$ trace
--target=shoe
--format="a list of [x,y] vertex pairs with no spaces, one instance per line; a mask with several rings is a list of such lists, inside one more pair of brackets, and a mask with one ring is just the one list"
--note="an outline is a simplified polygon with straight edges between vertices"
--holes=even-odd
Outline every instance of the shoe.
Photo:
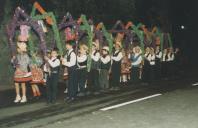
[[26,96],[23,96],[20,102],[23,103],[27,102],[27,100]]
[[17,98],[14,100],[14,103],[17,103],[21,101],[21,97],[19,95],[15,97]]

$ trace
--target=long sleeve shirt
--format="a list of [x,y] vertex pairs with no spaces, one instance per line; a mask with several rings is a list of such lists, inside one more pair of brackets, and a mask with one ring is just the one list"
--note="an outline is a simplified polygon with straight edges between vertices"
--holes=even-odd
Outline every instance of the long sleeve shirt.
[[[140,65],[142,61],[142,56],[140,54],[136,54],[134,56],[132,56],[132,66],[134,66],[135,67]],[[134,60],[136,60],[134,61]],[[138,58],[137,57],[138,57]],[[136,59],[137,58],[137,59]]]
[[151,65],[155,65],[155,55],[153,55],[149,54],[148,59],[148,60],[150,64]]
[[105,57],[101,57],[101,62],[104,64],[106,64],[110,62],[111,60],[110,56],[108,55]]
[[73,49],[70,49],[68,53],[68,54],[65,55],[63,61],[63,65],[68,66],[66,67],[71,67],[76,65],[76,59],[77,59],[76,55],[73,51]]
[[[113,56],[112,56],[112,60],[115,61],[117,61],[118,62],[119,60],[120,62],[123,57],[122,52],[121,53],[118,49],[117,52],[116,50]],[[118,53],[118,52],[120,53],[116,56],[114,56],[114,55]]]
[[79,55],[81,56],[77,56],[78,67],[81,68],[85,68],[87,63],[86,64],[87,60],[87,55]]
[[162,52],[158,52],[160,53],[156,53],[156,57],[157,59],[161,59],[162,55]]
[[168,61],[174,61],[174,57],[175,59],[174,54],[169,53],[168,56],[167,62]]
[[60,66],[60,60],[56,58],[52,58],[48,60],[48,62],[50,66],[50,67],[55,68],[59,66]]
[[17,54],[16,59],[18,60],[16,60],[17,62],[17,66],[21,71],[28,72],[28,66],[30,66],[31,62],[31,60],[29,56],[27,55],[29,54],[24,53],[22,54]]
[[100,53],[95,51],[93,51],[91,55],[91,57],[94,61],[98,62],[96,61],[99,61],[100,57]]

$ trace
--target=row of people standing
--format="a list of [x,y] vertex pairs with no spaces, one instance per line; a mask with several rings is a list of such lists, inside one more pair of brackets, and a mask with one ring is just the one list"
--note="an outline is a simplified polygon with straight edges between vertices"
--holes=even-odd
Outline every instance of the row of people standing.
[[[55,103],[57,98],[57,89],[61,64],[67,69],[68,73],[68,93],[66,97],[66,101],[71,101],[75,100],[77,96],[84,96],[92,91],[96,95],[109,90],[119,90],[120,84],[120,80],[123,75],[122,69],[127,70],[130,75],[124,78],[131,81],[129,82],[136,84],[141,80],[145,82],[151,82],[162,77],[166,77],[172,75],[174,70],[174,53],[172,48],[165,49],[161,52],[159,46],[155,48],[147,47],[144,54],[139,46],[134,47],[131,53],[123,50],[121,42],[117,41],[114,44],[114,49],[112,54],[109,53],[109,48],[107,45],[102,47],[102,49],[99,49],[99,41],[95,40],[92,47],[91,52],[85,44],[81,43],[77,52],[72,48],[76,43],[73,41],[67,41],[65,47],[66,45],[67,52],[64,57],[59,58],[57,49],[52,50],[50,54],[44,57],[45,62],[44,67],[44,76],[46,80],[47,90],[47,103]],[[89,54],[91,59],[91,68],[90,72],[87,72],[87,64]],[[18,93],[18,82],[15,83],[17,96],[16,98],[17,102],[21,99]],[[35,84],[32,84],[34,94],[36,95],[38,90]],[[26,69],[29,64],[29,60],[27,64],[18,64],[23,65]],[[127,66],[123,66],[123,61],[128,61]],[[25,88],[24,82],[22,82],[22,87]],[[25,100],[27,102],[26,96],[23,96]],[[23,61],[17,60],[21,63]],[[25,91],[23,95],[25,95]],[[90,52],[91,54],[87,53]]]

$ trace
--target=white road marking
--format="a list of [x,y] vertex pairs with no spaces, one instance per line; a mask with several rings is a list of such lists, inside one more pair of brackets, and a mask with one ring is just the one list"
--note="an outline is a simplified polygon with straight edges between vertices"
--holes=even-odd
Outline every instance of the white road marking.
[[148,99],[162,95],[163,94],[156,94],[149,96],[138,99],[126,102],[119,104],[108,107],[100,109],[101,111],[105,111],[113,109],[124,106],[130,104],[134,103]]
[[198,82],[193,84],[191,85],[193,86],[198,86]]

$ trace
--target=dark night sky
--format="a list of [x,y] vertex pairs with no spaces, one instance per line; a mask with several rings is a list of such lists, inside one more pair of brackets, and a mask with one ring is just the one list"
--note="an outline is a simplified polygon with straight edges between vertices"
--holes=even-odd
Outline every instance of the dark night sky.
[[[196,0],[189,0],[185,1],[181,0],[136,0],[136,7],[137,15],[136,20],[137,20],[146,24],[150,26],[152,26],[152,24],[158,24],[159,22],[157,18],[155,18],[163,14],[162,19],[163,23],[166,24],[166,20],[170,24],[168,25],[163,26],[164,30],[171,31],[174,39],[174,43],[185,51],[186,55],[190,55],[191,56],[193,55],[197,57],[198,53],[198,41],[197,37],[198,31],[198,1]],[[31,5],[35,0],[17,0],[15,1],[19,1],[19,5],[23,5],[21,2],[23,1],[23,3],[26,1],[26,8],[30,8],[31,11]],[[4,1],[0,0],[0,17],[2,17],[3,5]],[[38,0],[39,2],[43,1],[44,3],[48,2],[48,4],[46,8],[50,8],[54,6],[49,4],[51,0]],[[106,2],[106,4],[110,4],[111,0],[101,0],[101,2]],[[107,16],[106,19],[111,20],[116,20],[111,17],[112,16]],[[121,15],[122,11],[118,14],[111,11],[108,11],[113,13],[113,15]],[[184,30],[181,29],[181,25],[182,25],[186,26]],[[121,9],[125,7],[123,7],[118,8]],[[126,19],[126,21],[128,20],[132,20],[130,19]],[[111,8],[107,9],[110,10]],[[102,4],[105,5],[105,3]]]

